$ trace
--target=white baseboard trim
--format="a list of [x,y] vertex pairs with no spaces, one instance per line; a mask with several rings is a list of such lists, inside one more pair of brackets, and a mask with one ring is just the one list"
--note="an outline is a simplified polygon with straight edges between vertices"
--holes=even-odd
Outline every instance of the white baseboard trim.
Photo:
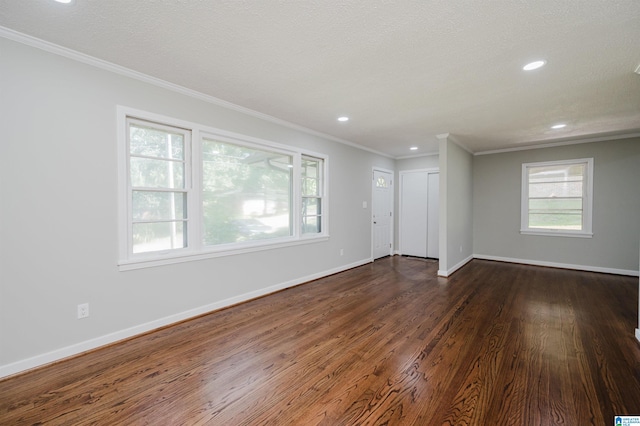
[[438,270],[437,272],[438,276],[444,277],[448,277],[472,260],[473,260],[474,256],[469,256],[458,263],[451,268],[445,271],[443,270]]
[[317,279],[348,270],[374,261],[369,258],[318,273],[299,278],[247,293],[172,315],[108,334],[12,363],[0,366],[0,379],[38,367],[58,361],[126,339],[186,320],[217,310],[305,283]]
[[638,271],[599,267],[586,265],[580,265],[541,261],[525,259],[503,257],[499,256],[477,254],[473,254],[473,258],[485,260],[490,260],[539,266],[552,267],[556,268],[576,270],[605,273],[618,275],[635,276],[639,276],[640,272]]
[[636,339],[640,342],[640,329],[635,329],[635,335]]

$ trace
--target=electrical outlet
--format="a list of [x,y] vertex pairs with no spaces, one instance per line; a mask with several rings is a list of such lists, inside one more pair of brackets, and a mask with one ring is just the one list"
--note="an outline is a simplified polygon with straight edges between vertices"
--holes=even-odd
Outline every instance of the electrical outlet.
[[89,306],[88,302],[83,304],[79,304],[77,307],[77,317],[78,319],[87,318],[89,315]]
[[340,256],[343,256],[344,254],[344,249],[340,249]]

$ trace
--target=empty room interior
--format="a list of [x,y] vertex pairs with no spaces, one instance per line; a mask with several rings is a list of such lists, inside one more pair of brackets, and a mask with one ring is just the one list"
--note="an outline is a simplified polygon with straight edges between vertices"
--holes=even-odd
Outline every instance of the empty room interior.
[[640,424],[640,49],[640,3],[634,0],[539,2],[493,1],[226,1],[170,2],[7,0],[0,4],[0,424],[313,425],[571,425]]

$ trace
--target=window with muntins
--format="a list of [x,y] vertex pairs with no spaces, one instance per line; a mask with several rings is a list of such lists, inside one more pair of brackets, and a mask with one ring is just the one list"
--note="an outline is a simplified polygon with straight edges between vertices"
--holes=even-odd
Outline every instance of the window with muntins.
[[188,149],[190,145],[190,132],[172,127],[130,119],[128,123],[129,170],[130,192],[130,226],[132,254],[155,252],[187,248],[188,211],[187,206],[190,184],[190,169],[188,159]]
[[522,167],[522,203],[521,232],[525,234],[576,236],[581,237],[592,237],[592,195],[593,173],[593,158],[572,160],[532,163],[525,163]]
[[302,175],[302,234],[318,234],[322,232],[323,193],[323,181],[324,165],[322,159],[308,156],[302,156],[302,167],[301,165]]
[[120,165],[120,269],[124,270],[264,249],[268,247],[307,243],[327,237],[326,156],[316,153],[308,153],[288,146],[135,110],[119,107],[119,121],[122,135],[119,139]]

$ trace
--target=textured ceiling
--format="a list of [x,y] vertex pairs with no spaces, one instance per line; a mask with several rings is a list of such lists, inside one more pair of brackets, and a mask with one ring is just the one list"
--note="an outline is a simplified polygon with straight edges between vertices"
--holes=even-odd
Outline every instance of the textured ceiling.
[[[640,132],[640,75],[633,73],[640,64],[640,0],[547,0],[527,1],[505,0],[417,1],[335,0],[175,0],[171,1],[77,0],[67,6],[48,0],[0,0],[0,26],[28,35],[299,125],[397,157],[416,155],[407,148],[418,145],[419,153],[438,151],[436,135],[446,133],[474,152],[562,141]],[[549,62],[544,68],[528,73],[520,70],[525,63],[541,58]],[[565,129],[551,131],[550,126],[559,122],[568,123]],[[347,124],[335,121],[342,114],[352,118]]]

